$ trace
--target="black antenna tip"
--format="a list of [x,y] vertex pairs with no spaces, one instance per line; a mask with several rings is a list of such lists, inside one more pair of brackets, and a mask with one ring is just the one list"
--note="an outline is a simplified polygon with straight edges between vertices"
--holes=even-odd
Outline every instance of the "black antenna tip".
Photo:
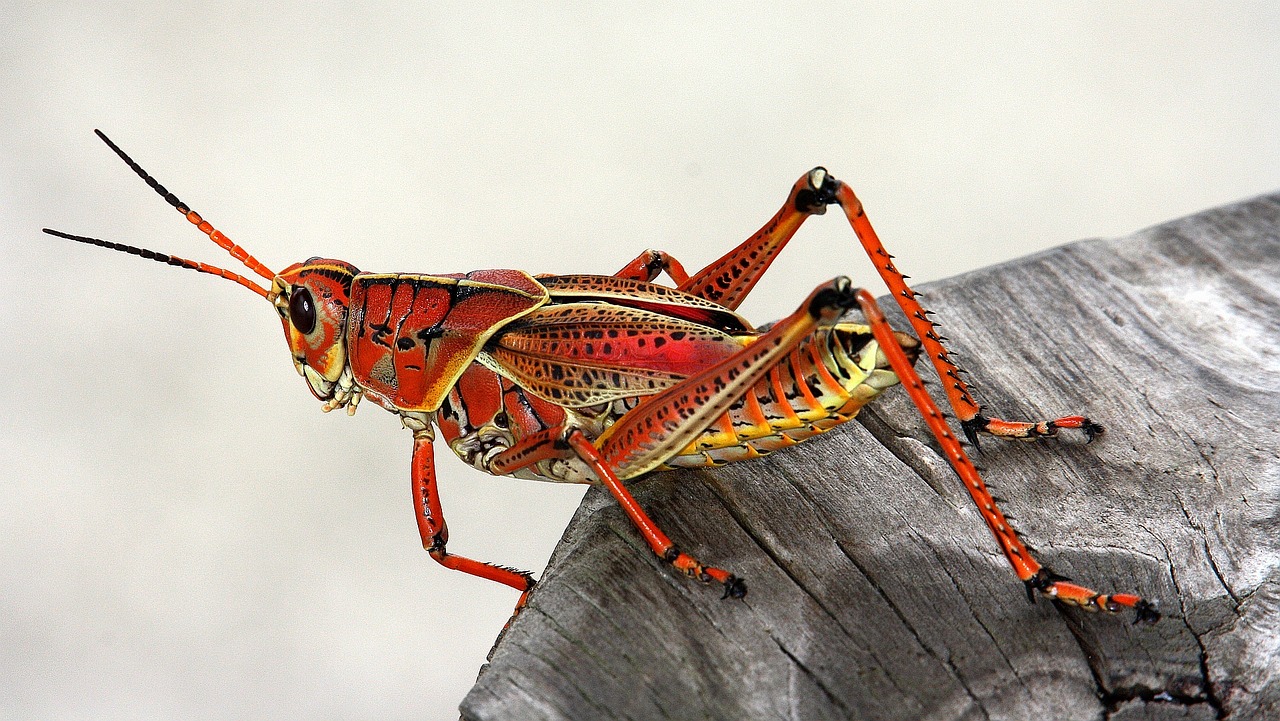
[[184,215],[191,210],[184,204],[177,197],[158,182],[99,129],[94,129],[94,133],[143,180],[168,203]]
[[95,128],[93,132],[115,152],[132,165],[131,160],[127,158],[119,148],[103,131]]
[[[115,152],[122,157],[126,157],[117,145],[101,130],[96,128],[92,131],[106,144]],[[130,161],[126,158],[126,162]]]

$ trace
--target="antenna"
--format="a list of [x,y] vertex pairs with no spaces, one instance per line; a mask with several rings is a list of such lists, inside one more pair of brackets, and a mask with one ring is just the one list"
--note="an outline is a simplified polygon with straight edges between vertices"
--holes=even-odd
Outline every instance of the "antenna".
[[[205,220],[157,181],[101,131],[95,128],[94,133],[105,142],[110,149],[114,152],[141,178],[154,190],[216,244],[226,250],[236,259],[260,276],[272,282],[276,274],[269,269]],[[112,247],[113,244],[102,247]]]
[[[228,251],[231,255],[257,274],[270,282],[274,280],[275,273],[262,264],[193,211],[159,183],[103,133],[95,128],[95,133],[140,177],[154,190],[216,244]],[[264,298],[270,298],[270,292],[250,279],[220,267],[142,248],[84,236],[78,236],[46,228],[42,232],[61,238],[131,254],[150,260],[218,276],[231,280],[253,291]]]
[[79,236],[45,228],[43,233],[66,239],[135,255],[142,258],[218,276],[232,280],[248,288],[264,298],[268,298],[268,291],[249,279],[230,271],[211,265],[146,249],[94,238]]

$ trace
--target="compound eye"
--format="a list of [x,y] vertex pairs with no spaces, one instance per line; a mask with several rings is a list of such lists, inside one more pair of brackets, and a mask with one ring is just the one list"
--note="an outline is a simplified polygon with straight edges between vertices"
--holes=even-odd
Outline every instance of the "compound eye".
[[316,310],[312,296],[307,288],[295,285],[290,294],[289,303],[289,314],[292,325],[302,334],[309,334],[314,330],[316,322]]

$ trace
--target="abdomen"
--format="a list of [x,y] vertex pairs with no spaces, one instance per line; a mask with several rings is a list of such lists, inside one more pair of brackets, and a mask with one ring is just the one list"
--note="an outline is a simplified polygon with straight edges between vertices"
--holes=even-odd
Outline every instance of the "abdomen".
[[[663,467],[705,467],[763,456],[781,448],[788,447],[852,419],[863,406],[898,381],[867,327],[859,324],[843,323],[830,328],[820,329],[733,405],[717,422],[665,463]],[[899,341],[913,362],[918,352],[918,342],[906,334],[898,333]]]

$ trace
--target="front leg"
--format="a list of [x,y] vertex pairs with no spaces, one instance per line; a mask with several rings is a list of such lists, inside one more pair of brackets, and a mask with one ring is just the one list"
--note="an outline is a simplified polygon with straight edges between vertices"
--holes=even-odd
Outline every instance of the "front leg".
[[522,608],[535,582],[532,574],[451,554],[446,551],[448,532],[438,495],[434,464],[433,446],[434,434],[430,426],[414,420],[406,419],[406,425],[413,429],[412,492],[417,523],[423,545],[433,559],[445,567],[474,575],[504,584],[523,592],[516,606],[517,612]]

